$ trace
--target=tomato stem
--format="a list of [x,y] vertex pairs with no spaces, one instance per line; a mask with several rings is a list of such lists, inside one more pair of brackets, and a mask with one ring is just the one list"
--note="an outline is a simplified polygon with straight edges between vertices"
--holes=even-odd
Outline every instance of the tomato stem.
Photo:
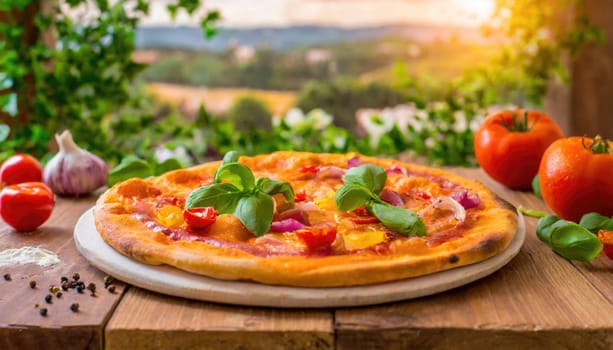
[[528,111],[524,110],[522,114],[519,113],[519,109],[515,112],[511,112],[513,117],[510,123],[503,119],[502,118],[502,123],[505,128],[511,132],[525,132],[529,131],[533,128],[536,123],[536,118],[532,125],[529,125],[528,120]]
[[589,148],[585,145],[584,138],[582,138],[582,143],[585,149],[587,149],[593,153],[596,154],[602,154],[606,153],[613,154],[613,150],[609,145],[610,140],[604,140],[600,135],[596,135],[592,144]]

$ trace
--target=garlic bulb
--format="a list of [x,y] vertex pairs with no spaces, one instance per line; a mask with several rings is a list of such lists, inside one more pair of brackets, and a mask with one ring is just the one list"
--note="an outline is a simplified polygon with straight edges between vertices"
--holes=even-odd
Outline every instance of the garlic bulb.
[[59,135],[57,133],[55,136],[60,151],[45,165],[43,173],[43,180],[56,194],[61,195],[76,196],[88,194],[106,184],[108,176],[108,166],[103,160],[91,153],[78,147],[74,142],[70,131],[66,130]]

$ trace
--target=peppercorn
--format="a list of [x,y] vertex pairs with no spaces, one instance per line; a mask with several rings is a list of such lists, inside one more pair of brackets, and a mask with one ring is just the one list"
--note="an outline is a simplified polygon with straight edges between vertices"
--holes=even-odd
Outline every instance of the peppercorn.
[[80,277],[79,273],[74,273],[72,277],[74,281],[78,281],[80,278]]
[[63,282],[61,286],[62,290],[67,291],[69,288],[69,283],[67,282]]
[[60,288],[59,287],[55,285],[51,285],[49,288],[49,292],[52,293],[56,293],[60,291]]
[[104,277],[104,281],[105,287],[109,285],[113,282],[113,277],[107,275],[107,276]]
[[91,282],[87,285],[86,289],[92,291],[90,292],[95,293],[96,289],[96,284],[92,282]]
[[5,275],[3,276],[6,281],[11,281],[11,275],[9,273],[5,273],[7,274],[3,274]]
[[74,313],[78,312],[79,308],[79,304],[77,303],[72,303],[70,307],[71,311],[76,312]]
[[50,294],[47,294],[45,297],[45,301],[50,304],[52,303],[52,297],[54,297]]
[[34,305],[35,308],[38,308],[39,306],[38,302],[37,304],[36,302]]
[[35,280],[30,280],[29,283],[29,285],[31,289],[35,289],[36,288],[36,284],[37,284]]
[[63,294],[62,292],[57,292],[56,294],[56,298],[61,298]]
[[47,312],[48,312],[47,308],[41,308],[39,311],[41,316],[47,316]]
[[68,277],[64,276],[63,275],[60,279],[60,280],[62,283],[67,282],[69,281]]
[[111,285],[108,289],[109,292],[111,293],[115,293],[115,286],[113,285]]
[[85,288],[83,286],[79,285],[78,284],[77,289],[76,287],[78,293],[83,293],[83,292]]

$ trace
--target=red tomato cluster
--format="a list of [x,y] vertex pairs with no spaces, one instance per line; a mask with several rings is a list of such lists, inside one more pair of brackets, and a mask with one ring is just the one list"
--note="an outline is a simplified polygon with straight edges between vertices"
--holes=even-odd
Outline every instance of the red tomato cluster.
[[42,180],[42,165],[34,158],[25,154],[18,154],[11,157],[4,162],[0,168],[0,184],[5,187],[0,192],[0,215],[6,223],[18,231],[32,231],[41,225],[50,217],[54,204],[54,195],[52,190],[40,181]]

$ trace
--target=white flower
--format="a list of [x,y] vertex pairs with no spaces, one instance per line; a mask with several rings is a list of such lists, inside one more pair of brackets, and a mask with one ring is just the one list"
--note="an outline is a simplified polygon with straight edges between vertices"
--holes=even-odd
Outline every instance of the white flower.
[[300,126],[306,122],[306,119],[301,109],[297,108],[292,108],[286,114],[284,119],[287,125],[291,128],[296,128]]
[[454,123],[452,129],[457,133],[462,133],[466,131],[468,126],[467,121],[464,110],[458,110],[460,111],[455,111],[453,115],[454,117]]
[[311,125],[313,129],[322,130],[332,123],[333,117],[321,109],[313,109],[308,113],[306,117],[306,121]]
[[344,136],[340,136],[340,135],[334,137],[333,142],[334,146],[338,149],[343,149],[346,145],[347,138]]
[[181,146],[176,147],[172,150],[166,147],[166,145],[161,145],[156,148],[154,152],[154,156],[157,162],[161,163],[171,158],[175,158],[183,165],[190,165],[191,161],[189,156],[185,147]]
[[372,147],[375,148],[378,144],[381,137],[392,129],[394,125],[394,121],[393,114],[390,109],[385,109],[382,111],[371,109],[364,109],[362,110],[358,110],[356,118],[359,124],[367,133],[370,137],[370,142]]
[[429,118],[429,115],[427,111],[423,110],[418,110],[415,116],[416,116],[417,119],[426,120]]
[[428,148],[433,148],[435,144],[435,140],[431,137],[427,137],[424,143],[427,149]]

